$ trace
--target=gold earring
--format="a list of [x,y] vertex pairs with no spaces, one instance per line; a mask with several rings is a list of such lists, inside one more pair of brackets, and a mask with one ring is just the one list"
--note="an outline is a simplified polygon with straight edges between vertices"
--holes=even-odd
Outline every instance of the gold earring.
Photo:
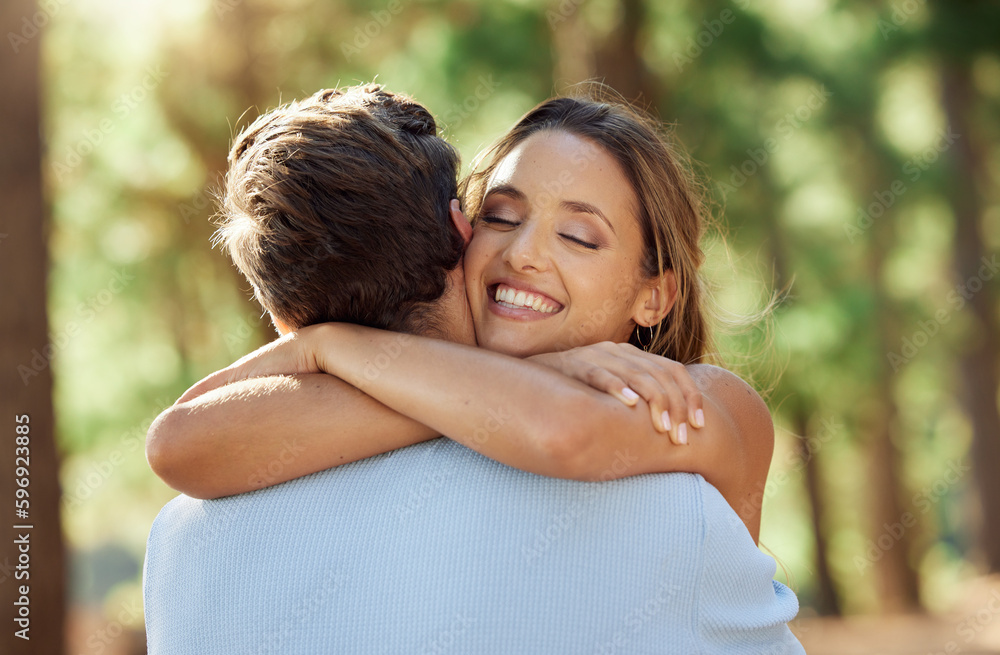
[[[637,326],[636,331],[636,339],[639,344],[642,348],[644,352],[648,352],[648,349],[652,342],[653,338],[652,326]],[[649,337],[647,342],[643,343],[641,336],[641,327],[646,327],[649,332]]]

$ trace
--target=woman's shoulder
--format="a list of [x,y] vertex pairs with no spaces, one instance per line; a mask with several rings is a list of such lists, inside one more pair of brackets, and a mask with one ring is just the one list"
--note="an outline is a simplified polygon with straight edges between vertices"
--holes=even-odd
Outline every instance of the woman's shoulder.
[[749,384],[733,372],[717,366],[700,364],[687,367],[692,377],[701,390],[706,409],[706,416],[719,423],[726,436],[718,442],[726,446],[715,454],[716,469],[712,475],[706,475],[719,489],[755,535],[759,532],[760,504],[757,498],[762,497],[774,449],[774,427],[770,411],[758,392]]
[[695,364],[687,367],[690,374],[703,393],[708,395],[742,431],[763,437],[773,437],[773,425],[769,409],[760,395],[750,384],[728,369],[708,364]]
[[717,366],[705,364],[688,365],[688,371],[702,392],[703,399],[712,404],[720,419],[726,421],[740,443],[746,447],[748,459],[766,475],[773,449],[774,433],[773,422],[769,408],[760,395],[751,385],[733,372]]

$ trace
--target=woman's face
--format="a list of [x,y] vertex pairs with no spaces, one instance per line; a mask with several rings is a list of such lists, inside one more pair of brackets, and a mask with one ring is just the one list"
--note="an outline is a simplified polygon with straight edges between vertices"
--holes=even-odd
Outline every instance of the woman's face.
[[654,323],[659,293],[641,271],[644,247],[637,216],[635,193],[615,160],[601,146],[564,131],[543,131],[530,136],[502,160],[488,183],[486,196],[465,259],[466,287],[479,346],[520,357],[605,341],[627,342],[638,320],[643,324]]

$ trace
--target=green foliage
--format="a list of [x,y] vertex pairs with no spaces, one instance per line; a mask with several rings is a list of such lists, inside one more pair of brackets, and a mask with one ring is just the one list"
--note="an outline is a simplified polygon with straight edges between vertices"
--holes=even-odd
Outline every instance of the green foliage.
[[[977,134],[961,135],[959,146],[974,142],[985,164],[981,171],[984,243],[995,252],[1000,242],[997,106],[1000,101],[1000,56],[994,31],[1000,17],[991,3],[731,2],[648,3],[636,44],[619,42],[627,3],[603,2],[357,0],[346,3],[264,0],[181,0],[173,2],[66,4],[45,34],[47,181],[53,217],[50,307],[60,445],[66,456],[63,485],[72,496],[93,465],[121,450],[122,464],[64,516],[72,543],[88,549],[114,538],[140,553],[150,522],[169,492],[149,473],[132,437],[190,384],[271,338],[272,331],[224,254],[209,248],[215,191],[232,135],[261,111],[324,87],[376,80],[427,103],[467,162],[529,108],[566,83],[594,76],[615,85],[631,47],[651,79],[643,96],[653,112],[672,125],[708,178],[726,241],[713,237],[709,266],[722,310],[744,316],[764,308],[772,287],[788,293],[763,326],[723,338],[726,354],[768,394],[779,429],[773,476],[786,476],[765,499],[764,542],[788,568],[805,606],[815,600],[815,548],[798,440],[825,436],[814,453],[827,510],[823,522],[835,585],[848,611],[871,611],[879,606],[877,576],[854,565],[876,521],[867,464],[880,415],[890,400],[898,410],[889,422],[901,464],[898,481],[904,510],[945,472],[949,460],[965,460],[972,430],[960,402],[956,359],[976,329],[973,317],[949,295],[957,282],[953,266],[955,148],[935,146],[947,121],[940,83],[948,65],[970,65],[976,94],[967,108]],[[970,527],[957,517],[976,492],[970,476],[935,498],[905,556],[929,590],[957,584],[970,558]],[[924,339],[915,336],[943,310],[948,319]],[[132,515],[128,530],[100,517]],[[565,70],[585,72],[580,79],[556,79]],[[926,342],[906,356],[905,340]]]

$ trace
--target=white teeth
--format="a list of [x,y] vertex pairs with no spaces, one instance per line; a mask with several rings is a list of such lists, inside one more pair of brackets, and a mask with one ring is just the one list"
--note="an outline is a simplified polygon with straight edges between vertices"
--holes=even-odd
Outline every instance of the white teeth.
[[556,307],[547,304],[542,296],[523,291],[519,291],[504,285],[498,285],[495,295],[495,301],[509,306],[513,308],[525,308],[544,313],[555,313]]

